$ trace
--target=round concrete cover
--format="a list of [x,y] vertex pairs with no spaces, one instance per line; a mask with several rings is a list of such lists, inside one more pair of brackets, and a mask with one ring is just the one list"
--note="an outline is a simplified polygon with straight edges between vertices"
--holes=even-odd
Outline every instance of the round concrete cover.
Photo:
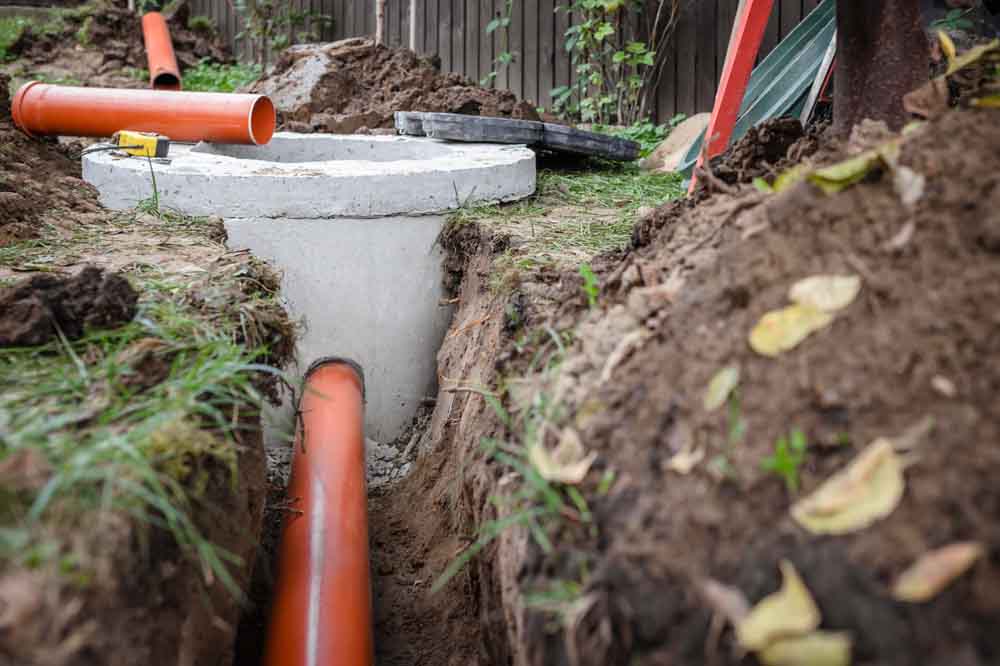
[[[381,217],[389,215],[438,213],[476,203],[518,200],[536,191],[535,153],[522,146],[449,143],[426,138],[379,136],[277,133],[266,146],[218,145],[172,145],[168,163],[153,161],[160,204],[190,215],[218,215],[228,218],[264,217],[287,218]],[[121,158],[107,151],[87,154],[83,159],[83,178],[98,188],[104,206],[128,210],[153,194],[149,163],[143,158]]]

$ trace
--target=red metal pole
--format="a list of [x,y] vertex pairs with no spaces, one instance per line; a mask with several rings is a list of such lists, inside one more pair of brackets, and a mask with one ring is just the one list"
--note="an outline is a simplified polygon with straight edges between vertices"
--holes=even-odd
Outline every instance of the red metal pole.
[[694,191],[698,167],[702,166],[705,157],[711,158],[724,152],[731,137],[773,6],[773,0],[748,0],[743,11],[737,18],[736,30],[729,46],[712,113],[705,137],[705,148],[699,157],[690,182],[689,193]]

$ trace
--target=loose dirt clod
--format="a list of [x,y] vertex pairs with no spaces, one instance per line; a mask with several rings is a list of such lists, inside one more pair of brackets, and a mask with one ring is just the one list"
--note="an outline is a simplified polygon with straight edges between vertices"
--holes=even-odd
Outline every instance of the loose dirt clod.
[[279,122],[288,130],[339,133],[356,133],[371,130],[392,128],[394,111],[442,112],[539,120],[531,104],[519,102],[513,92],[484,88],[457,74],[442,74],[435,60],[420,57],[410,50],[375,45],[370,40],[355,38],[332,43],[297,45],[285,50],[271,72],[250,87],[251,92],[269,95],[279,112]]
[[0,346],[22,346],[43,344],[62,334],[69,340],[79,339],[87,328],[111,328],[128,322],[135,316],[138,295],[124,276],[89,265],[72,277],[62,277],[48,274],[34,275],[13,286],[0,291]]

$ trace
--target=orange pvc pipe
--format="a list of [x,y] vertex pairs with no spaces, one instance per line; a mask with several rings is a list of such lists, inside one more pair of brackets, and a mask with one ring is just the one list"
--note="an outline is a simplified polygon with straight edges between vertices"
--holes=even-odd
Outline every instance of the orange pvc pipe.
[[142,25],[143,35],[152,89],[181,91],[181,77],[167,23],[163,15],[158,12],[149,12],[142,17]]
[[264,666],[371,666],[374,662],[363,425],[363,377],[360,370],[349,361],[333,359],[318,362],[308,371],[300,404],[301,424],[297,432],[288,494],[292,509],[286,519],[279,552],[279,565],[268,635]]
[[97,137],[108,137],[120,130],[155,132],[175,141],[186,142],[204,141],[237,144],[266,144],[274,133],[276,119],[274,107],[269,98],[263,95],[74,87],[54,85],[31,81],[20,87],[12,101],[12,113],[15,124],[28,135],[55,135]]

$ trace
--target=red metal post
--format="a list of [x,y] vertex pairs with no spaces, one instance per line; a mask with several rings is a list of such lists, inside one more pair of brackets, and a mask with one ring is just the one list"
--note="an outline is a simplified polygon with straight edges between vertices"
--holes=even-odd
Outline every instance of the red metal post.
[[690,182],[689,193],[695,190],[697,167],[701,166],[706,155],[711,158],[725,151],[738,117],[739,112],[773,6],[773,0],[747,0],[743,11],[737,18],[736,29],[730,42],[711,117],[705,136],[706,148],[699,157]]

